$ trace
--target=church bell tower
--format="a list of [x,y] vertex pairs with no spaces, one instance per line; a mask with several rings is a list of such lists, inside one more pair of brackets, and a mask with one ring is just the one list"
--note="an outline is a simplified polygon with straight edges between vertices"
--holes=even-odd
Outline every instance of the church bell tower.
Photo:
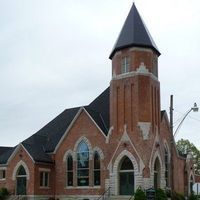
[[121,31],[109,58],[112,60],[112,79],[110,83],[110,126],[113,127],[113,131],[116,137],[120,137],[126,127],[126,129],[128,134],[132,135],[134,138],[138,133],[143,140],[148,140],[150,135],[154,135],[159,132],[160,116],[160,86],[158,78],[158,58],[160,53],[144,23],[134,3],[128,15]]

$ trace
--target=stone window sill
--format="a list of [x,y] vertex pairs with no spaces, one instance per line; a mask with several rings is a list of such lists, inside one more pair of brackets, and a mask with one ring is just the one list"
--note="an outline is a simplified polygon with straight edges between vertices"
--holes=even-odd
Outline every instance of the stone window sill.
[[65,189],[99,189],[102,187],[100,186],[76,186],[78,187],[71,186],[67,186],[69,187],[65,187]]
[[40,186],[39,189],[50,189],[50,187]]

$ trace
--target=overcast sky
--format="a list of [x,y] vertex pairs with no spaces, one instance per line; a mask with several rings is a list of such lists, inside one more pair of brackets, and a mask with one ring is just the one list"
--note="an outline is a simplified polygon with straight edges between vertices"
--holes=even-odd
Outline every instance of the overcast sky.
[[[132,4],[133,0],[103,0],[99,1],[87,0],[0,0],[0,146],[14,146],[37,131],[61,112],[67,108],[89,104],[95,98],[108,86],[111,79],[111,62],[108,58]],[[200,105],[200,15],[200,0],[170,0],[166,1],[154,0],[135,0],[136,5],[162,55],[159,58],[159,77],[161,84],[161,108],[169,112],[169,101],[170,93],[174,95],[174,121],[176,125],[187,111],[192,107],[194,102]],[[200,149],[200,113],[191,113],[184,122],[175,139],[188,139]]]

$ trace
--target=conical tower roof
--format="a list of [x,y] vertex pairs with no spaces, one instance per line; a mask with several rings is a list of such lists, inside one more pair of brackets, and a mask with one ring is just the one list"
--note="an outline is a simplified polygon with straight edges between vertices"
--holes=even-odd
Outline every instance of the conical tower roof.
[[117,40],[111,53],[109,58],[112,59],[116,51],[126,48],[131,47],[145,47],[153,49],[159,56],[160,54],[160,53],[148,30],[139,13],[134,3],[133,3],[132,7],[128,15],[121,31]]

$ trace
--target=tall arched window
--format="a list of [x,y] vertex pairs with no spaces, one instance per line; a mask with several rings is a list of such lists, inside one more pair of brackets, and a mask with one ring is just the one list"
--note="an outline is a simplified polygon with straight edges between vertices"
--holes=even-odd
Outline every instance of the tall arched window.
[[189,193],[190,195],[193,191],[193,185],[194,183],[193,176],[191,175],[189,183]]
[[119,194],[122,195],[133,195],[134,191],[134,168],[133,164],[130,159],[126,156],[122,159],[119,170],[119,190],[120,188]]
[[17,178],[16,187],[16,194],[19,195],[26,195],[27,179],[27,175],[24,167],[21,165],[18,170],[17,173],[16,180]]
[[67,160],[67,164],[66,162],[67,166],[67,186],[73,186],[73,159],[71,155],[68,155]]
[[101,176],[100,171],[100,157],[97,151],[96,153],[95,151],[94,156],[94,173],[93,171],[94,175],[94,178],[93,176],[94,180],[94,185],[96,186],[100,185],[101,181],[100,183]]
[[18,178],[20,176],[24,176],[22,177],[26,176],[26,172],[23,166],[21,165],[18,170],[17,174]]
[[169,155],[167,147],[165,145],[165,156],[164,154],[165,158],[165,176],[166,186],[169,187],[170,186],[169,181]]
[[161,170],[160,163],[158,157],[157,157],[154,164],[154,187],[155,189],[160,188],[160,180]]
[[83,140],[78,146],[77,153],[77,185],[80,186],[88,186],[89,184],[89,149],[87,145]]

